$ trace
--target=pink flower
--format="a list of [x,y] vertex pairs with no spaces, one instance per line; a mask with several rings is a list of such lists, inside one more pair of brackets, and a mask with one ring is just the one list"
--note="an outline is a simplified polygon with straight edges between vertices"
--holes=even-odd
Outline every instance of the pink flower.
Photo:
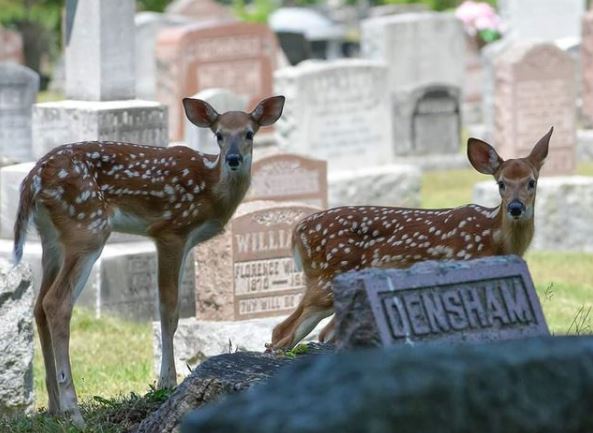
[[462,3],[456,10],[455,14],[457,18],[461,20],[467,33],[473,36],[479,31],[486,30],[491,30],[500,31],[501,24],[500,19],[492,6],[487,3],[468,0]]

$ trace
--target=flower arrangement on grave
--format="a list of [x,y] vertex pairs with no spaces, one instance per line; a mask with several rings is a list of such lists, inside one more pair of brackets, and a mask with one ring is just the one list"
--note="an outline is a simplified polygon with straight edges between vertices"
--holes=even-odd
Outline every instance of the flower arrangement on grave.
[[455,14],[458,19],[462,21],[466,32],[468,36],[475,39],[480,46],[490,43],[500,38],[502,34],[502,22],[495,9],[490,4],[483,2],[479,2],[467,0],[457,7]]

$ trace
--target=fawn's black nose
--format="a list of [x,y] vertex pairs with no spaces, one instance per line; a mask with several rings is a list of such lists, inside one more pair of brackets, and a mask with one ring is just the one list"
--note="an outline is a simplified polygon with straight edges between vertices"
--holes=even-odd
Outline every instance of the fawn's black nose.
[[229,166],[231,169],[235,169],[239,167],[242,161],[242,156],[239,154],[228,154],[226,157],[226,161]]
[[508,210],[509,214],[513,217],[517,217],[521,216],[525,209],[525,208],[524,204],[517,200],[515,200],[508,204]]

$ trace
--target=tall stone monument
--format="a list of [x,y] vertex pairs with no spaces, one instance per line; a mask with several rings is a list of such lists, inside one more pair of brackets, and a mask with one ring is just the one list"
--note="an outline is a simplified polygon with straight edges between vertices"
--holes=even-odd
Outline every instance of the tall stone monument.
[[37,104],[33,111],[33,157],[38,158],[53,148],[64,143],[88,140],[105,140],[124,141],[157,146],[166,146],[168,141],[167,109],[158,102],[135,100],[134,44],[134,2],[130,0],[68,0],[66,6],[65,33],[66,95],[69,99],[63,101]]

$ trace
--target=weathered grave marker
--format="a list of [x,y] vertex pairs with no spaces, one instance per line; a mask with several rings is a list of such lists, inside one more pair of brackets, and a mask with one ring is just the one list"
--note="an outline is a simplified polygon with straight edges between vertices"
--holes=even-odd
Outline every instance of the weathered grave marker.
[[184,133],[184,114],[181,102],[183,98],[209,88],[225,88],[239,95],[248,96],[248,109],[253,108],[256,102],[272,95],[272,74],[276,65],[277,43],[275,36],[267,26],[260,24],[237,22],[208,22],[165,29],[159,33],[156,50],[157,62],[157,99],[169,107],[169,131],[171,140],[180,140]]
[[296,203],[283,203],[256,201],[242,204],[231,221],[225,233],[203,244],[198,245],[195,250],[196,272],[196,291],[197,303],[196,312],[198,320],[241,320],[276,316],[290,313],[297,305],[304,290],[304,275],[296,269],[292,256],[291,245],[292,229],[299,220],[310,214],[319,210],[319,208]]
[[0,156],[21,161],[32,160],[32,107],[35,102],[39,88],[39,74],[28,68],[9,61],[0,65]]
[[495,59],[494,140],[497,150],[506,158],[516,158],[528,155],[534,143],[542,132],[554,126],[554,133],[548,157],[541,173],[549,175],[573,174],[576,164],[576,114],[575,63],[572,57],[551,43],[531,42],[517,42],[505,50],[503,55]]
[[157,36],[159,31],[166,27],[171,27],[188,23],[188,19],[181,16],[170,16],[159,13],[147,11],[136,13],[134,18],[135,32],[135,72],[136,96],[141,99],[156,100],[156,55],[155,53]]
[[328,207],[327,166],[326,161],[307,158],[299,155],[280,153],[256,159],[252,166],[252,178],[251,185],[246,197],[246,201],[257,200],[267,200],[291,202],[302,202],[324,209]]
[[328,62],[309,61],[303,62],[296,67],[286,68],[276,72],[274,79],[276,93],[288,96],[283,115],[276,126],[279,147],[288,151],[308,155],[327,160],[330,171],[361,166],[383,165],[393,161],[392,138],[392,127],[390,111],[391,102],[389,92],[386,91],[388,78],[387,69],[384,64],[372,61],[347,59]]
[[[380,340],[383,345],[426,343],[458,343],[503,340],[545,335],[549,333],[536,292],[525,262],[517,256],[499,256],[466,261],[434,261],[419,263],[407,269],[373,270],[345,274],[334,279],[334,289],[338,346],[349,347],[365,340],[371,342]],[[365,335],[364,340],[356,335]]]
[[434,85],[416,87],[409,91],[402,90],[394,93],[393,121],[394,127],[394,150],[397,155],[433,155],[454,154],[458,153],[461,142],[461,89],[454,86],[432,84]]
[[[90,273],[89,278],[77,301],[77,305],[83,306],[94,312],[97,317],[108,315],[141,322],[146,322],[159,319],[158,281],[156,251],[154,244],[146,239],[136,242],[108,243]],[[195,317],[195,300],[194,261],[189,257],[185,263],[183,276],[179,289],[179,307],[180,317]],[[28,242],[24,249],[23,262],[31,265],[34,291],[38,292],[42,274],[41,264],[42,254],[40,242]],[[0,239],[0,260],[8,261],[12,259],[13,240]]]

